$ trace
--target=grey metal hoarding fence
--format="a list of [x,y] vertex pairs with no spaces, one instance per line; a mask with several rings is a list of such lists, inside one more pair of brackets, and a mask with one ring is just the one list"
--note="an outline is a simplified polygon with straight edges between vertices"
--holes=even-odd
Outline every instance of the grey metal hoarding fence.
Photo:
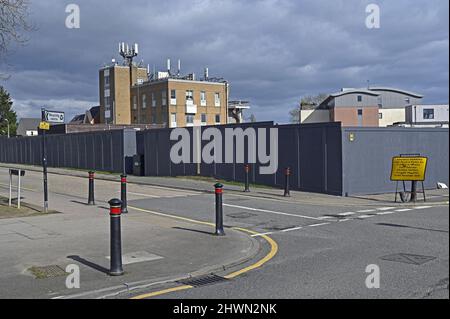
[[[327,123],[300,125],[274,125],[271,121],[238,125],[218,126],[223,136],[226,128],[278,128],[278,169],[275,174],[263,175],[259,173],[260,164],[251,164],[250,182],[254,183],[283,188],[285,179],[284,172],[288,166],[291,170],[291,189],[337,195],[371,194],[395,191],[395,184],[389,180],[391,160],[393,156],[406,153],[418,153],[429,158],[425,187],[434,188],[437,182],[449,183],[449,140],[448,129],[425,128],[342,128],[339,123]],[[48,154],[49,166],[73,168],[100,171],[123,172],[123,155],[127,156],[127,173],[131,172],[133,164],[129,159],[136,154],[144,156],[145,176],[193,176],[198,174],[231,181],[245,182],[245,163],[237,163],[235,154],[233,163],[194,164],[190,163],[173,164],[170,158],[170,149],[177,141],[170,141],[171,129],[153,129],[139,132],[131,130],[95,132],[48,136]],[[6,138],[0,136],[0,162],[37,165],[41,165],[41,137]],[[266,150],[270,145],[267,133]],[[202,141],[202,146],[206,145],[210,141]],[[223,144],[222,148],[223,154],[226,148]],[[349,138],[351,132],[353,139]]]
[[[56,135],[47,135],[47,144],[48,164],[50,167],[71,168],[115,172],[122,172],[123,167],[124,141],[124,131],[106,131],[102,132],[94,132],[74,134]],[[0,138],[0,162],[34,165],[42,165],[42,137],[38,137]]]
[[[278,128],[278,171],[274,174],[265,175],[259,173],[260,163],[251,164],[250,182],[258,184],[280,187],[284,186],[284,171],[286,167],[290,167],[292,172],[291,181],[291,189],[332,194],[337,195],[342,195],[342,179],[341,130],[340,123],[313,124],[303,125],[274,125],[270,122],[240,125],[222,126],[217,127],[224,137],[226,128],[240,128],[244,130],[249,127],[255,128],[258,141],[259,135],[258,128]],[[244,155],[245,163],[237,163],[236,158],[236,145],[234,151],[233,163],[217,163],[207,164],[203,162],[198,165],[192,162],[192,153],[190,163],[173,164],[170,158],[170,149],[178,141],[170,141],[171,129],[160,129],[137,132],[138,150],[144,156],[145,176],[192,176],[197,175],[214,177],[230,181],[245,182],[245,171],[244,167],[248,159],[248,154]],[[269,132],[266,136],[266,149],[269,150]],[[188,128],[191,138],[191,150],[193,145],[192,136],[193,128]],[[225,146],[222,142],[222,153],[225,154]],[[202,141],[202,147],[206,145],[210,141]],[[248,140],[245,141],[245,150],[248,145]],[[208,128],[203,126],[202,130]]]

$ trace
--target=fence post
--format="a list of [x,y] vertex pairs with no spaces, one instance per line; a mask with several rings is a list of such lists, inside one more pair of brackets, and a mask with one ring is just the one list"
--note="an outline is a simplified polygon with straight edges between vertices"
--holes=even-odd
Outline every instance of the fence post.
[[90,171],[89,174],[89,188],[88,201],[88,205],[95,205],[94,187],[94,183],[95,173],[92,171]]
[[120,276],[124,274],[122,263],[121,235],[121,215],[122,207],[121,209],[122,202],[118,199],[113,199],[109,201],[110,207],[110,270],[109,274],[112,276]]
[[225,234],[223,226],[223,197],[222,199],[223,191],[223,185],[219,183],[218,183],[214,185],[215,187],[216,210],[216,230],[215,235],[218,236],[225,236]]

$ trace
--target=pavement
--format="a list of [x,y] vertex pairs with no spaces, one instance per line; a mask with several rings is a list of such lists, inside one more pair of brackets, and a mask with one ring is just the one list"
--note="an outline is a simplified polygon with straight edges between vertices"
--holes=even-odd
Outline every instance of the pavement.
[[[284,198],[282,190],[266,188],[253,188],[251,193],[242,193],[242,187],[234,185],[225,185],[224,202],[226,232],[239,229],[258,241],[260,248],[255,257],[229,269],[213,271],[224,280],[200,285],[183,282],[167,282],[151,286],[140,287],[119,295],[108,295],[109,299],[131,297],[136,299],[159,298],[212,298],[217,299],[240,298],[368,298],[449,298],[449,227],[448,190],[428,190],[428,202],[406,203],[394,203],[394,194],[387,194],[353,198],[331,196],[293,191],[290,198]],[[134,211],[164,218],[169,216],[178,221],[196,221],[198,226],[214,222],[212,211],[212,183],[180,178],[129,177],[129,205]],[[84,198],[87,191],[86,172],[52,169],[52,185],[58,185],[53,192]],[[118,176],[97,174],[97,189],[100,196],[108,196],[117,185]],[[380,286],[377,290],[366,287],[367,271],[369,265],[376,265],[380,271]],[[38,189],[41,182],[38,177],[25,179],[28,187]],[[73,181],[84,180],[78,187],[64,185],[57,180]],[[187,196],[175,196],[181,192],[195,193]],[[166,192],[175,192],[166,198]]]
[[[0,298],[105,298],[109,296],[121,296],[139,288],[165,284],[175,281],[211,273],[217,270],[230,273],[257,258],[264,250],[258,239],[253,238],[243,230],[226,229],[226,237],[214,237],[214,224],[204,223],[195,220],[178,218],[169,214],[160,214],[147,210],[129,209],[129,213],[122,216],[122,234],[125,276],[119,277],[108,276],[109,262],[109,213],[107,201],[113,197],[119,197],[120,184],[103,181],[96,181],[96,206],[86,206],[87,190],[87,179],[49,174],[50,208],[60,213],[32,217],[0,219],[0,248],[2,255],[0,262]],[[198,196],[198,192],[186,192],[160,188],[139,187],[139,193],[133,193],[135,186],[130,185],[129,201],[139,198],[158,198],[169,201],[175,198],[184,199],[193,196]],[[36,204],[42,202],[42,176],[36,172],[27,171],[23,184],[23,201]],[[75,291],[66,288],[65,282],[67,275],[63,272],[71,263],[80,266],[81,287]],[[30,269],[53,266],[51,277],[36,279]],[[0,168],[0,195],[6,196],[8,192],[8,179],[7,170]],[[214,214],[214,198],[209,204],[209,213]]]

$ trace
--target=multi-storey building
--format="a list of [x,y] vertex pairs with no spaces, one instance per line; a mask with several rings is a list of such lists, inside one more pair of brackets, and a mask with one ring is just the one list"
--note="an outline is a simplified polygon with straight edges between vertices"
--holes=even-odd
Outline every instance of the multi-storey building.
[[405,122],[406,116],[406,108],[411,105],[421,104],[423,96],[412,92],[392,88],[382,87],[372,87],[364,89],[342,89],[341,92],[331,94],[314,110],[302,111],[302,123],[331,122],[341,122],[343,126],[387,127],[400,122]]
[[100,86],[100,103],[101,123],[122,124],[156,124],[171,128],[178,127],[193,126],[194,124],[209,125],[227,124],[229,85],[224,79],[210,78],[207,69],[202,79],[196,79],[195,74],[190,74],[186,76],[181,76],[179,70],[175,75],[170,72],[170,61],[168,65],[168,71],[150,73],[148,69],[133,65],[132,67],[119,65],[114,63],[101,69],[99,74]]

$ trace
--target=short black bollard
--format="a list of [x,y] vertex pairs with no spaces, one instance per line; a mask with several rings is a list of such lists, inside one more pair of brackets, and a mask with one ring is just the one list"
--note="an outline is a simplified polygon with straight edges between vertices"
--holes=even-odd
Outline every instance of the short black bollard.
[[88,205],[95,205],[94,187],[94,183],[95,173],[92,171],[90,171],[89,174],[89,188],[88,201]]
[[125,175],[121,175],[121,198],[122,204],[121,208],[122,210],[122,214],[126,214],[128,213],[127,204],[127,176]]
[[291,170],[288,166],[285,171],[285,186],[284,197],[290,197],[290,180]]
[[121,235],[121,220],[122,202],[118,199],[113,199],[109,201],[110,207],[110,270],[109,274],[112,276],[120,276],[124,274],[122,263]]
[[246,164],[244,167],[245,173],[245,188],[244,192],[250,192],[249,181],[250,165]]
[[216,210],[216,230],[215,235],[218,236],[225,236],[225,234],[223,224],[223,202],[222,198],[223,192],[223,185],[219,183],[218,183],[214,185],[215,187]]

